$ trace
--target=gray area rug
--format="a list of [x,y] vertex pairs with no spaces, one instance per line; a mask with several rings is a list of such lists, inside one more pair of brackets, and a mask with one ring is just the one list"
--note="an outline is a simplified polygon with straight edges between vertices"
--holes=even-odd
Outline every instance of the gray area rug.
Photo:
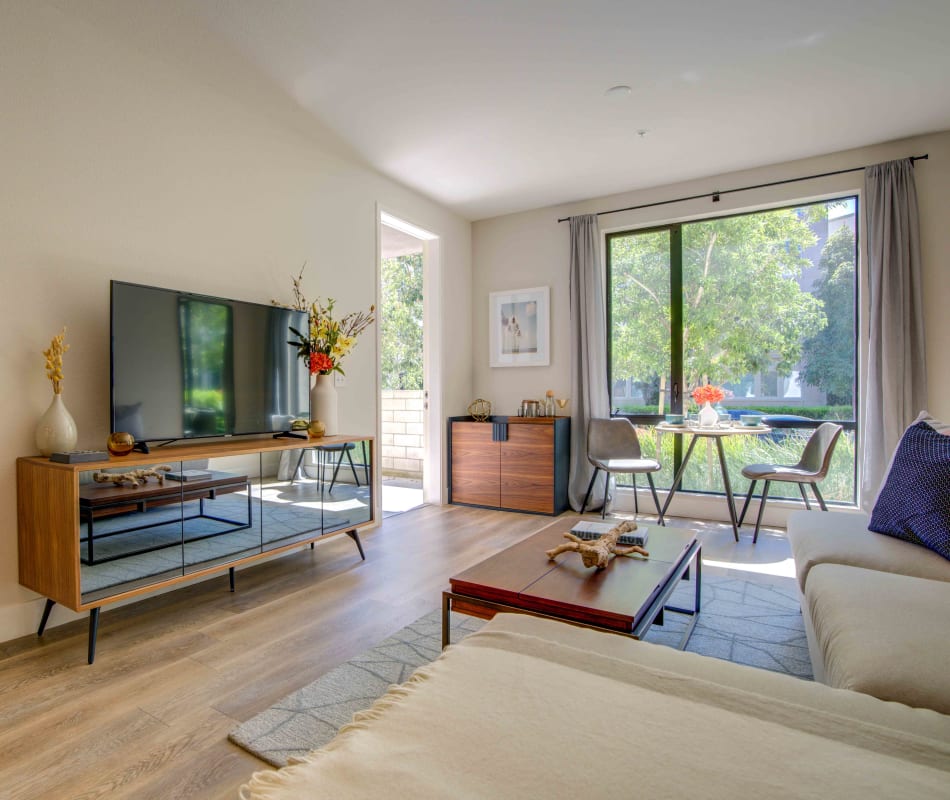
[[[366,709],[392,685],[404,682],[415,669],[434,660],[441,651],[441,612],[437,609],[274,705],[236,728],[229,736],[230,740],[273,766],[285,766],[290,758],[301,756],[328,743],[355,712]],[[702,584],[702,611],[686,650],[804,678],[812,678],[803,624],[794,580],[776,578],[746,579],[705,575]],[[663,626],[653,626],[645,640],[675,646],[685,625],[684,616],[667,612]],[[482,620],[459,614],[452,614],[452,642],[484,625]],[[693,583],[682,583],[670,602],[673,606],[692,607]]]
[[[391,685],[405,682],[417,668],[434,660],[441,652],[441,610],[436,610],[415,621],[374,647],[356,656],[242,724],[229,734],[230,740],[273,766],[284,766],[293,756],[301,756],[329,742],[340,727],[351,721],[354,713],[369,708]],[[485,620],[453,613],[451,641],[455,642],[483,626]]]

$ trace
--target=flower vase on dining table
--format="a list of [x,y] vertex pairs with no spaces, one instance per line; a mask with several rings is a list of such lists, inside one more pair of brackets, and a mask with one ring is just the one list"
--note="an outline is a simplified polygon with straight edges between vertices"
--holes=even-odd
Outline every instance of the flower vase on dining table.
[[338,395],[334,383],[334,376],[330,374],[317,374],[315,382],[310,392],[310,421],[321,421],[325,427],[324,435],[329,436],[338,434]]
[[717,411],[713,408],[711,404],[707,401],[700,410],[698,416],[698,422],[700,427],[705,428],[713,428],[717,426],[719,421],[719,416]]

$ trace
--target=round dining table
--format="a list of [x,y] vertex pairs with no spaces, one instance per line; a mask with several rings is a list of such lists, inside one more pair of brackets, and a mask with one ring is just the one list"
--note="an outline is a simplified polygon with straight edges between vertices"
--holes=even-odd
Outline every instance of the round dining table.
[[733,530],[735,541],[739,541],[738,524],[734,498],[728,473],[722,441],[725,437],[747,435],[763,435],[771,432],[772,428],[762,424],[751,426],[733,422],[731,423],[720,423],[715,426],[704,427],[687,423],[680,425],[673,425],[666,423],[660,423],[654,428],[657,432],[692,436],[684,457],[676,473],[661,512],[665,517],[672,500],[681,483],[685,471],[697,441],[702,438],[715,440],[726,496],[729,515]]

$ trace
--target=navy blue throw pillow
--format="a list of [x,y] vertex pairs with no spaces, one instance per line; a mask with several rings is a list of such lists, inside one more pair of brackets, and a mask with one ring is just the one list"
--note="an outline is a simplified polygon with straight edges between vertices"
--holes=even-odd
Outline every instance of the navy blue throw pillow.
[[891,468],[872,513],[869,529],[927,547],[950,560],[950,436],[938,432],[925,422],[920,421],[907,428],[898,445]]

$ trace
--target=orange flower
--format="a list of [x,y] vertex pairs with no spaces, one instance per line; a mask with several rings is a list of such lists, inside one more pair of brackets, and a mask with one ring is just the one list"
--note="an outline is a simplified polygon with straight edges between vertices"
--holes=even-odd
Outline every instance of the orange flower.
[[717,403],[724,399],[725,395],[724,391],[719,387],[707,384],[702,386],[696,387],[691,394],[695,402],[701,405],[707,402],[712,403]]
[[310,354],[310,373],[313,374],[319,373],[324,374],[328,373],[333,369],[334,365],[330,356],[320,352],[315,352]]

